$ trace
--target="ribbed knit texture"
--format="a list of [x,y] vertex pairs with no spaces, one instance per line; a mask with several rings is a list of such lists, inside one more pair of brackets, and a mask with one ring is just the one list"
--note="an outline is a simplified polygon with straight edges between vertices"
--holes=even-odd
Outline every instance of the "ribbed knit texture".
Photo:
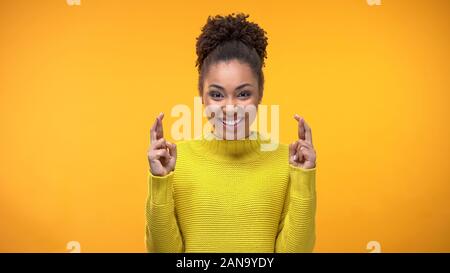
[[260,146],[262,142],[259,136],[257,140],[200,140],[184,141],[177,143],[178,156],[175,170],[162,178],[149,174],[149,191],[146,208],[146,230],[145,239],[148,252],[312,252],[315,241],[315,212],[316,206],[315,175],[316,169],[304,169],[292,166],[288,161],[288,146],[281,143],[276,151],[261,151]]

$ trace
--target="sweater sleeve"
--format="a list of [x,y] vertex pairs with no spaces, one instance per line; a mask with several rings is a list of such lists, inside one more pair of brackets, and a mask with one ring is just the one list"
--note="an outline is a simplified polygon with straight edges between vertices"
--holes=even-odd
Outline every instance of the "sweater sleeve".
[[184,252],[184,248],[182,236],[175,213],[173,194],[173,184],[174,172],[171,172],[165,176],[160,177],[154,176],[149,171],[148,188],[149,191],[146,203],[146,227],[145,240],[148,253],[149,252]]
[[316,202],[315,179],[316,168],[310,169],[304,169],[290,165],[289,170],[289,188],[285,200],[285,202],[279,225],[275,248],[275,252],[312,252],[315,244],[315,220]]

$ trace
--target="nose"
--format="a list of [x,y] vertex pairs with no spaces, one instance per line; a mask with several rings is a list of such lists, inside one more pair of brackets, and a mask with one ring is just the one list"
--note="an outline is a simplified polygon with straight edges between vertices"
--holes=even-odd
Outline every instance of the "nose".
[[236,102],[234,98],[232,97],[228,97],[226,100],[226,105],[231,105],[235,106],[236,104]]
[[227,104],[222,107],[222,109],[223,115],[229,117],[233,117],[235,112],[236,112],[236,105],[232,104]]
[[247,114],[252,113],[252,108],[250,108],[250,109],[242,105],[236,104],[232,105],[226,105],[222,107],[222,116],[228,120],[236,120],[245,117]]

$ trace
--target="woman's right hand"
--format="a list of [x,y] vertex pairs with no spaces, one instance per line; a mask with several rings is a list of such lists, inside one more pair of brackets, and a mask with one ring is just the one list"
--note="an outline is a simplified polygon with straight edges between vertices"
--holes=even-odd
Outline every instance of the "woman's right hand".
[[150,134],[151,140],[151,144],[147,154],[151,173],[155,176],[164,176],[168,174],[175,169],[176,160],[177,156],[177,152],[176,145],[165,140],[163,136],[163,129],[162,120],[165,114],[161,113],[157,117],[155,122],[151,128]]

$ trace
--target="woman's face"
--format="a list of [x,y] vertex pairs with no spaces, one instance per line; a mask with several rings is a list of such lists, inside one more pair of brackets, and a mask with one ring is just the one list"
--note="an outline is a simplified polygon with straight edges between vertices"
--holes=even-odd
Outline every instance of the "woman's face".
[[222,139],[239,139],[249,136],[249,129],[251,122],[253,122],[256,116],[257,107],[260,102],[259,88],[257,79],[248,64],[239,62],[238,60],[232,60],[228,61],[222,61],[211,65],[207,74],[205,75],[203,85],[203,95],[202,97],[205,107],[209,108],[213,114],[208,118],[213,125],[215,135]]

